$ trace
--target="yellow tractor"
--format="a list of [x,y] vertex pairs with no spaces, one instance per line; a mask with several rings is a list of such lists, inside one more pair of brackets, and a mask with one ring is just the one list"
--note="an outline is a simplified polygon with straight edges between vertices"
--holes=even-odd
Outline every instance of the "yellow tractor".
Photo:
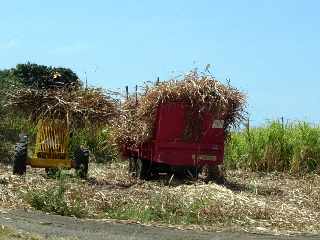
[[59,169],[68,169],[75,168],[80,178],[86,178],[88,172],[89,150],[81,146],[77,147],[74,153],[74,159],[72,160],[69,153],[69,145],[70,133],[68,121],[60,119],[43,119],[38,122],[35,149],[32,157],[28,159],[27,136],[20,136],[20,142],[16,145],[13,168],[13,174],[22,175],[26,173],[26,166],[29,165],[35,168],[45,168],[48,175],[49,174],[53,174]]

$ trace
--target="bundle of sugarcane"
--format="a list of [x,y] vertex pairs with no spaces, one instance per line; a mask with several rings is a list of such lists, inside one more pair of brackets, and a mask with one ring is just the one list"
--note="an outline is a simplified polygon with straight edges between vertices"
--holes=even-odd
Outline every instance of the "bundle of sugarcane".
[[91,124],[93,126],[108,123],[113,117],[117,116],[118,112],[115,101],[110,96],[107,92],[101,89],[93,88],[72,90],[63,88],[47,89],[21,88],[8,93],[8,104],[6,105],[13,109],[26,114],[31,120],[36,121],[42,118],[67,118],[73,127],[80,127],[87,123]]
[[120,114],[117,120],[112,122],[112,130],[111,132],[113,141],[118,145],[120,149],[125,144],[132,145],[136,145],[144,141],[145,132],[147,132],[143,130],[143,126],[144,121],[139,120],[137,114],[137,109],[139,105],[137,101],[133,97],[129,97],[122,105],[120,110]]
[[191,114],[190,125],[194,125],[195,120],[193,116],[199,116],[199,122],[200,124],[202,114],[206,112],[211,113],[218,119],[224,119],[224,128],[226,133],[231,126],[236,126],[240,121],[244,119],[245,113],[245,106],[246,98],[244,94],[235,88],[221,83],[215,79],[211,74],[200,74],[194,70],[184,75],[182,79],[177,79],[161,82],[153,86],[147,86],[144,94],[140,94],[136,103],[131,96],[123,105],[122,108],[123,113],[122,118],[117,127],[117,140],[118,144],[139,144],[150,140],[154,135],[154,129],[156,118],[157,108],[161,103],[180,102],[187,104],[190,108]]

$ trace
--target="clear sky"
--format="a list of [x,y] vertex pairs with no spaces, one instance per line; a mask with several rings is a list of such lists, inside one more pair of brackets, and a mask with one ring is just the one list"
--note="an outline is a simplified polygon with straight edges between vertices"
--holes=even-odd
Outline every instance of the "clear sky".
[[317,0],[201,0],[118,0],[92,1],[58,0],[53,1],[37,0],[5,0],[1,2],[0,29],[0,69],[7,68],[28,61],[40,64],[69,67],[73,69],[83,80],[86,72],[89,84],[113,89],[122,88],[128,84],[132,90],[136,83],[140,84],[144,81],[153,81],[158,76],[163,80],[196,67],[203,69],[209,62],[213,67],[214,76],[224,82],[226,78],[231,78],[231,83],[249,95],[248,110],[254,123],[259,124],[266,120],[283,116],[287,119],[320,122],[320,4]]

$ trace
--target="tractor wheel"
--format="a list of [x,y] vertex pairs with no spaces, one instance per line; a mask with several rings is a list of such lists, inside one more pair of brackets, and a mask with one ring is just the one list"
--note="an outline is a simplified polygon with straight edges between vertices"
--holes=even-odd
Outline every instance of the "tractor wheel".
[[129,175],[134,177],[136,176],[137,162],[135,158],[131,157],[129,157],[128,161],[129,159],[129,163],[128,170]]
[[219,184],[223,184],[224,182],[224,176],[223,172],[219,167],[218,165],[205,166],[205,169],[203,169],[204,171],[205,179],[207,182],[212,181],[213,181]]
[[26,173],[26,169],[27,153],[27,143],[19,143],[16,145],[15,152],[13,166],[13,174],[18,175],[22,175]]
[[75,161],[76,167],[75,165],[76,172],[79,177],[83,179],[86,179],[88,174],[89,154],[89,150],[87,148],[79,147],[78,147],[74,153]]
[[149,178],[150,174],[149,170],[148,161],[143,160],[139,158],[136,161],[136,177],[140,179],[145,180]]

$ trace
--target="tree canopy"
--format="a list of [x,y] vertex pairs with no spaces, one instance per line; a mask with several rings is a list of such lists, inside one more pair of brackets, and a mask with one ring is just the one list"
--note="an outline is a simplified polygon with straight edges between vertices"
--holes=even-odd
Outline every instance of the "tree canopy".
[[41,65],[36,64],[27,62],[29,63],[23,64],[17,64],[16,67],[10,70],[10,76],[14,79],[16,79],[24,85],[36,89],[43,89],[58,88],[73,87],[78,88],[82,85],[77,75],[72,70],[68,68],[56,67]]

